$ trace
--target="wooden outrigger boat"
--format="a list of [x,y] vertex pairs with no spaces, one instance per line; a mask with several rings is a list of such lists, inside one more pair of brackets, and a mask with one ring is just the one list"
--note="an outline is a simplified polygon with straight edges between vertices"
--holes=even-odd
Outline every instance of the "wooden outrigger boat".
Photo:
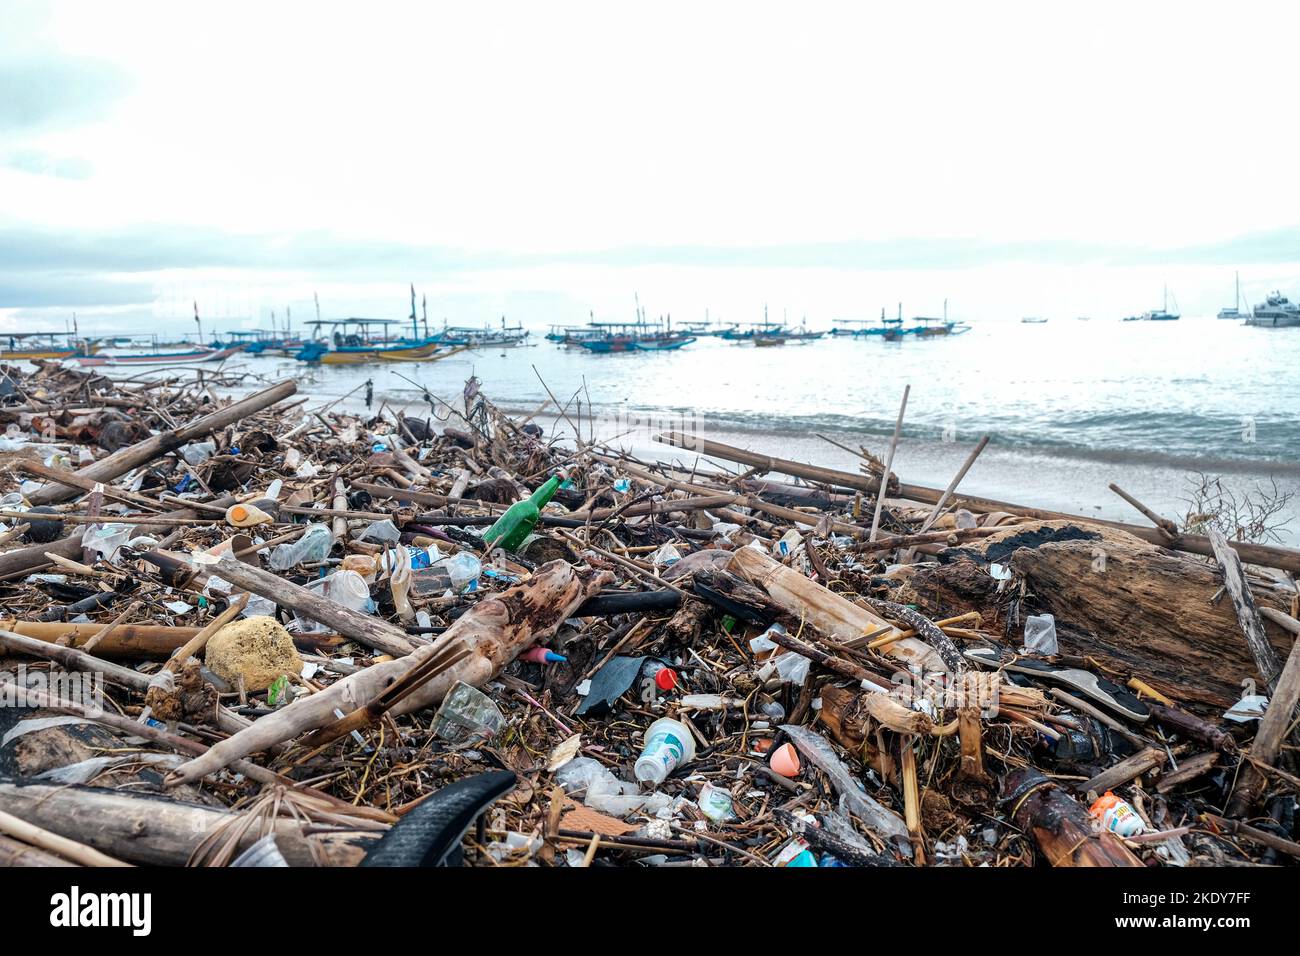
[[199,348],[185,351],[167,352],[123,353],[119,354],[101,353],[93,356],[77,357],[73,360],[79,365],[98,367],[159,367],[182,366],[222,361],[239,352],[241,347],[228,347],[223,349]]
[[[316,339],[305,344],[294,356],[300,361],[330,365],[362,364],[374,361],[418,361],[427,359],[439,351],[440,345],[437,337],[418,339],[402,338],[390,339],[387,335],[388,326],[399,324],[396,320],[356,318],[338,320],[314,320],[307,323],[319,332],[325,325],[335,328],[328,340]],[[383,339],[377,339],[372,330],[376,326],[385,333]]]
[[[438,361],[460,353],[469,350],[472,346],[459,346],[439,352],[435,346],[435,352],[425,352],[421,349],[382,349],[375,352],[375,357],[381,361],[390,362],[429,362]],[[408,353],[423,353],[421,354],[406,354]]]
[[11,332],[0,335],[0,360],[68,359],[93,355],[98,347],[97,343],[81,338],[70,332]]
[[520,346],[527,338],[529,333],[519,325],[508,327],[503,316],[500,330],[486,326],[482,328],[466,327],[446,327],[434,338],[438,344],[453,346],[466,346],[476,348],[490,348],[495,347],[506,348]]

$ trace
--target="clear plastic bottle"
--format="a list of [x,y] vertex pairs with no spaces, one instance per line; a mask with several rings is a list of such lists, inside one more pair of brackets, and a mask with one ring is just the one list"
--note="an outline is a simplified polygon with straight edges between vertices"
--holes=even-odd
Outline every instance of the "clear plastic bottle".
[[319,563],[327,558],[334,544],[333,534],[328,526],[320,523],[310,525],[305,533],[296,540],[279,545],[270,553],[269,564],[272,570],[283,571],[307,563]]
[[482,565],[479,559],[473,554],[467,551],[462,551],[435,566],[445,568],[449,575],[450,585],[453,590],[457,592],[476,590],[478,580],[482,573]]

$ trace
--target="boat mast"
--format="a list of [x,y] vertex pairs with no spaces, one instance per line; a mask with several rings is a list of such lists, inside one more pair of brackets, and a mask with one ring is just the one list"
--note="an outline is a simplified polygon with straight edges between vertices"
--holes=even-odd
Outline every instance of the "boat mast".
[[411,311],[410,318],[412,322],[412,336],[414,340],[419,338],[417,319],[416,297],[413,283],[410,284],[411,306]]

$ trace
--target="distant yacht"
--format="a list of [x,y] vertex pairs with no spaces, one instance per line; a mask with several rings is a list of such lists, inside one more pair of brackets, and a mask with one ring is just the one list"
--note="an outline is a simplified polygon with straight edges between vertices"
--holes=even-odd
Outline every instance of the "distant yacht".
[[1134,316],[1126,317],[1124,321],[1174,321],[1180,319],[1180,315],[1176,312],[1170,312],[1168,308],[1168,291],[1166,285],[1164,293],[1164,305],[1162,309],[1158,310],[1150,310],[1139,316]]
[[1246,325],[1275,328],[1300,326],[1300,304],[1290,302],[1286,297],[1275,291],[1267,297],[1265,303],[1254,306],[1252,314],[1246,317]]
[[1240,292],[1239,273],[1236,273],[1236,280],[1235,284],[1236,294],[1235,306],[1230,308],[1227,307],[1220,309],[1217,315],[1218,319],[1236,320],[1246,318],[1246,314],[1241,311],[1241,301]]
[[1021,321],[1025,324],[1044,324],[1048,322],[1048,318],[1036,317],[1024,317]]

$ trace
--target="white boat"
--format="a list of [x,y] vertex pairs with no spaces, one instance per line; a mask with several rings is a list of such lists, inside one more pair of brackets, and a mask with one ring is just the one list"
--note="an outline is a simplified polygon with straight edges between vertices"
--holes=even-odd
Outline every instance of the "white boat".
[[1275,291],[1267,297],[1265,303],[1254,306],[1252,314],[1246,318],[1246,325],[1274,328],[1289,327],[1300,327],[1300,304],[1291,302],[1288,298]]
[[71,360],[82,366],[106,366],[110,367],[147,366],[163,367],[184,366],[222,361],[240,351],[241,346],[219,349],[201,347],[184,351],[143,353],[137,352],[100,352],[93,356],[78,357]]
[[1225,307],[1220,309],[1217,315],[1217,319],[1237,320],[1247,318],[1246,314],[1241,311],[1241,299],[1240,292],[1239,273],[1236,273],[1236,280],[1235,284],[1236,296],[1234,308]]
[[[1161,310],[1150,310],[1143,313],[1139,316],[1134,316],[1126,317],[1123,321],[1175,321],[1180,319],[1180,315],[1177,311],[1170,312],[1168,306],[1169,294],[1166,286],[1164,292],[1164,304]],[[1175,302],[1175,309],[1178,307]]]

